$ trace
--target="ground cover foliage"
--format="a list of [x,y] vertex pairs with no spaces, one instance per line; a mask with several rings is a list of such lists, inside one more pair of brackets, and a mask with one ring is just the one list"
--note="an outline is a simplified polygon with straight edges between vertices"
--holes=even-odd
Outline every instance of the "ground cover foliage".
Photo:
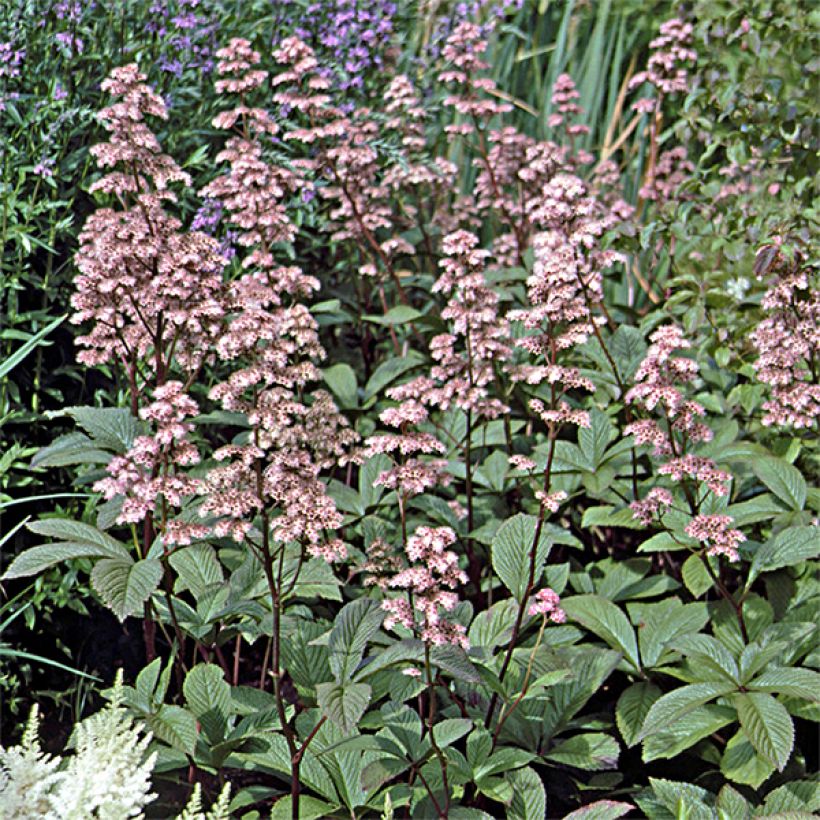
[[92,3],[9,0],[0,12],[0,286],[0,545],[2,549],[0,817],[708,818],[813,817],[820,807],[817,785],[818,422],[820,350],[817,249],[818,11],[802,0],[422,3],[193,0]]

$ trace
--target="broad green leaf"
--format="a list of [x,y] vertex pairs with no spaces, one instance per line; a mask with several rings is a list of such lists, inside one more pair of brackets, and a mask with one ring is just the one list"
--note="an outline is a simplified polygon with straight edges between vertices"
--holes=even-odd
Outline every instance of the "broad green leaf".
[[794,727],[791,717],[785,707],[769,694],[758,692],[749,692],[735,694],[732,701],[737,711],[741,726],[749,740],[758,752],[776,767],[779,771],[783,771],[791,755],[794,742]]
[[3,576],[4,580],[38,574],[49,567],[62,561],[80,558],[95,557],[95,558],[110,557],[110,553],[94,545],[83,543],[60,542],[38,546],[28,549],[17,557]]
[[570,620],[576,621],[605,641],[611,647],[623,653],[624,657],[635,670],[640,670],[640,661],[635,633],[626,616],[615,604],[597,595],[580,595],[562,600],[562,607]]
[[690,665],[697,670],[698,677],[709,679],[719,679],[723,676],[734,683],[739,684],[739,672],[737,664],[731,653],[717,638],[707,635],[698,634],[686,636],[673,643],[673,648],[685,655],[690,661]]
[[588,507],[584,512],[582,518],[582,527],[586,528],[593,527],[613,527],[631,529],[642,529],[643,525],[635,518],[632,510],[628,507],[602,506]]
[[407,356],[388,359],[380,364],[373,373],[367,383],[364,390],[364,400],[368,401],[378,394],[384,388],[406,372],[422,364],[424,360],[421,356],[413,351],[410,351]]
[[633,805],[624,802],[605,799],[588,804],[572,812],[564,817],[564,820],[616,820],[635,809]]
[[820,783],[814,780],[793,780],[773,790],[766,796],[763,808],[759,815],[767,816],[777,813],[796,811],[803,811],[815,814],[820,811]]
[[617,436],[614,426],[608,416],[598,409],[591,409],[590,414],[590,427],[580,427],[578,431],[578,445],[584,457],[586,469],[596,472],[603,461],[609,443]]
[[537,584],[543,571],[543,567],[552,545],[552,539],[541,529],[536,548],[535,541],[537,526],[536,516],[517,514],[502,524],[492,541],[492,563],[494,571],[520,604],[524,598],[530,578],[531,552],[535,548],[533,582]]
[[368,641],[378,632],[385,614],[377,602],[369,599],[358,599],[345,605],[336,617],[328,645],[330,667],[337,681],[341,683],[348,680],[352,677],[361,661]]
[[750,463],[752,468],[757,476],[775,496],[793,510],[802,510],[805,504],[807,493],[807,484],[799,470],[787,462],[779,458],[770,456],[753,458]]
[[763,521],[768,521],[786,512],[786,508],[769,493],[764,493],[747,501],[729,505],[726,510],[726,514],[730,515],[734,520],[734,526],[739,528]]
[[746,685],[750,690],[790,696],[802,698],[814,702],[820,701],[820,674],[812,670],[801,668],[771,667]]
[[401,325],[411,323],[419,318],[424,314],[408,305],[396,305],[383,315],[366,315],[362,317],[364,321],[382,325]]
[[198,732],[196,719],[191,712],[179,706],[162,704],[156,713],[144,715],[143,719],[156,738],[164,741],[176,749],[190,755],[194,754]]
[[749,820],[752,816],[752,805],[734,788],[727,784],[721,788],[717,797],[715,807],[718,812],[718,820]]
[[668,646],[677,649],[675,642],[702,629],[708,621],[709,617],[706,605],[702,603],[693,603],[674,606],[675,599],[668,599],[662,604],[646,605],[642,619],[643,624],[638,631],[640,651],[644,666],[656,666]]
[[417,664],[421,663],[424,659],[424,645],[420,640],[410,639],[404,639],[374,653],[373,658],[368,658],[367,663],[359,667],[355,674],[355,680],[360,681],[365,680],[375,674],[396,664],[408,661]]
[[186,700],[186,705],[199,721],[203,730],[213,745],[225,738],[228,720],[232,707],[231,687],[225,680],[222,668],[212,664],[198,664],[188,672],[183,684],[183,690]]
[[71,466],[81,464],[107,464],[113,456],[112,452],[95,447],[91,438],[81,432],[72,432],[59,437],[46,447],[38,451],[31,460],[31,467],[36,468]]
[[348,681],[340,684],[335,682],[318,684],[316,688],[317,701],[323,713],[344,732],[349,732],[356,728],[371,699],[371,687],[367,684]]
[[611,736],[601,733],[595,732],[579,734],[558,743],[543,756],[547,759],[589,771],[598,771],[616,768],[620,751],[618,743]]
[[380,474],[388,470],[392,464],[390,458],[384,454],[376,454],[363,463],[359,471],[359,478],[358,483],[359,495],[366,511],[381,499],[385,489],[382,485],[374,486],[374,483]]
[[174,551],[169,557],[169,562],[179,576],[175,587],[176,591],[189,590],[196,599],[200,598],[208,587],[223,583],[224,577],[222,569],[213,547],[208,544],[197,544]]
[[91,576],[91,583],[104,602],[121,622],[130,616],[141,614],[143,605],[158,587],[163,574],[162,563],[157,559],[146,559],[136,562],[130,558],[103,558],[95,563]]
[[665,729],[696,708],[718,697],[726,695],[737,690],[736,686],[728,681],[717,681],[685,685],[664,695],[651,706],[640,734],[640,740]]
[[667,759],[675,757],[701,740],[708,737],[730,723],[736,722],[737,718],[736,711],[730,707],[713,704],[705,704],[687,713],[663,730],[644,739],[642,758],[647,763],[657,759]]
[[709,805],[712,795],[703,788],[688,783],[672,781],[656,778],[649,778],[652,789],[663,805],[677,818],[685,818],[689,820],[712,820],[713,813]]
[[[338,807],[334,805],[307,794],[300,794],[299,799],[299,820],[320,820],[324,818],[331,817]],[[290,820],[294,816],[291,795],[287,794],[276,800],[271,809],[270,820]]]
[[742,728],[727,742],[721,761],[721,772],[725,777],[733,782],[749,785],[756,789],[771,776],[776,768],[765,758],[758,754]]
[[355,408],[358,403],[357,385],[356,376],[351,366],[345,363],[338,363],[322,371],[324,379],[339,402],[339,406],[344,409]]
[[615,710],[617,726],[627,747],[634,746],[638,741],[640,731],[651,706],[662,694],[660,689],[653,684],[645,681],[639,681],[626,688],[619,698]]
[[763,572],[768,572],[790,566],[796,566],[805,561],[814,559],[820,556],[820,527],[814,526],[799,526],[786,529],[781,531],[763,545],[755,552],[749,572],[748,588],[755,579]]
[[462,648],[452,645],[433,646],[430,654],[432,663],[450,675],[456,680],[469,683],[478,683],[481,679],[475,666]]
[[547,797],[542,779],[534,770],[527,766],[510,772],[505,776],[513,790],[513,796],[506,814],[507,820],[544,820],[547,809]]
[[681,568],[681,573],[683,581],[686,587],[693,596],[697,598],[702,595],[713,586],[714,583],[701,558],[697,555],[693,554],[688,557],[684,562]]
[[508,641],[514,624],[517,612],[517,607],[514,599],[506,598],[488,609],[478,613],[471,624],[468,634],[471,647],[480,647],[490,650]]

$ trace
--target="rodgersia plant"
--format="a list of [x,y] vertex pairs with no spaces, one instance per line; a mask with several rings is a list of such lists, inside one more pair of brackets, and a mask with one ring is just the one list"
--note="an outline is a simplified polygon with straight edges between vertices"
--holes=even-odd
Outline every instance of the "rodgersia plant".
[[[744,367],[726,369],[705,329],[675,299],[646,313],[621,287],[623,269],[635,270],[623,233],[653,244],[673,211],[699,197],[687,180],[698,157],[666,129],[695,74],[696,29],[683,19],[665,25],[636,84],[649,83],[632,128],[648,127],[649,171],[628,205],[613,143],[595,157],[581,98],[588,99],[589,75],[557,72],[543,141],[509,125],[516,98],[488,75],[485,41],[508,33],[465,21],[479,6],[459,11],[430,90],[416,73],[363,78],[357,105],[339,95],[340,74],[323,58],[335,33],[320,21],[316,48],[276,25],[240,38],[229,12],[205,122],[169,134],[168,105],[134,64],[114,69],[102,89],[112,97],[99,116],[108,138],[92,150],[102,172],[92,187],[96,206],[80,234],[73,301],[81,362],[119,380],[121,407],[65,407],[79,427],[38,454],[36,465],[73,465],[90,497],[82,522],[50,516],[28,524],[45,542],[17,556],[4,577],[28,577],[69,558],[119,619],[141,619],[146,664],[117,694],[119,714],[133,721],[108,756],[137,749],[123,793],[139,803],[174,777],[195,787],[184,817],[203,818],[202,795],[215,802],[212,817],[545,817],[580,808],[582,815],[743,815],[818,808],[806,775],[807,723],[817,715],[814,658],[818,493],[805,478],[815,406],[816,296],[806,233],[763,242],[756,268],[770,289],[746,319],[764,319],[738,348]],[[763,158],[729,157],[726,192],[703,208],[713,214],[738,196]],[[64,768],[36,750],[30,732],[18,757],[31,764],[33,802]],[[355,68],[351,32],[369,30],[362,4],[339,2],[333,12],[357,14],[338,44]],[[740,387],[758,391],[747,428],[728,397]],[[686,766],[701,787],[665,780],[667,760]],[[163,144],[186,145],[184,169],[161,145],[153,125],[164,127]],[[212,786],[227,780],[242,784],[233,800]],[[628,99],[629,79],[618,77],[619,104]],[[90,794],[78,775],[75,794]]]

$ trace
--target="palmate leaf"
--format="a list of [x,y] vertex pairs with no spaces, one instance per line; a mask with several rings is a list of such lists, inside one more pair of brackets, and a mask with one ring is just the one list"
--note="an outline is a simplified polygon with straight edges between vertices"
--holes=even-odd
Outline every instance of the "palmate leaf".
[[635,670],[640,670],[640,661],[635,633],[626,616],[615,604],[597,595],[579,595],[562,600],[562,607],[570,620],[576,621],[602,639],[611,647],[621,652]]
[[163,574],[162,563],[157,559],[146,559],[136,562],[129,558],[104,558],[96,562],[91,575],[91,582],[94,589],[119,620],[124,621],[127,617],[139,614],[144,604],[158,587]]
[[664,729],[644,739],[643,743],[642,758],[647,763],[654,760],[672,758],[731,723],[737,722],[737,712],[731,707],[714,704],[705,704],[694,709],[681,717]]
[[196,599],[202,596],[208,587],[220,584],[225,580],[221,565],[212,546],[208,544],[196,544],[174,551],[169,558],[169,562],[178,575],[176,586],[176,591],[189,590]]
[[742,728],[727,742],[721,761],[721,772],[725,777],[733,782],[751,786],[756,789],[774,773],[776,767],[762,756],[758,754]]
[[189,755],[194,754],[198,732],[196,717],[189,711],[179,706],[162,704],[156,713],[144,715],[143,719],[156,738],[164,741],[174,748]]
[[785,707],[771,695],[759,691],[734,694],[733,703],[737,710],[740,723],[747,737],[759,754],[775,766],[779,771],[783,771],[791,755],[794,743],[794,726],[791,717]]

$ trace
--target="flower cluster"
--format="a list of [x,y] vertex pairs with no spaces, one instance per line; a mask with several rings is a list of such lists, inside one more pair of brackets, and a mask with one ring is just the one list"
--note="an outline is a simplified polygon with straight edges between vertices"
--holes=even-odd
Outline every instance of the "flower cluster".
[[76,312],[71,318],[72,323],[93,322],[91,331],[76,341],[83,348],[77,359],[90,366],[117,360],[128,364],[133,391],[140,388],[139,377],[146,367],[158,384],[165,380],[171,357],[192,373],[202,364],[213,339],[218,337],[224,312],[221,303],[223,260],[216,241],[202,232],[184,232],[180,222],[165,211],[163,203],[177,200],[169,185],[174,182],[190,183],[189,177],[162,149],[143,119],[148,115],[166,118],[164,101],[145,84],[145,77],[133,63],[113,71],[102,87],[118,101],[100,112],[100,120],[111,135],[109,141],[90,148],[102,168],[113,168],[90,188],[115,195],[123,205],[122,209],[100,208],[88,218],[81,234],[76,263],[79,270],[71,303]]
[[753,333],[752,339],[760,354],[754,366],[759,380],[770,386],[772,396],[763,404],[766,414],[762,420],[765,425],[791,426],[798,429],[812,427],[820,416],[820,294],[812,269],[803,263],[799,253],[790,260],[781,249],[782,239],[759,250],[756,262],[756,272],[760,275],[770,275],[769,287],[760,305],[768,312]]
[[730,515],[701,515],[694,516],[685,529],[686,534],[703,543],[707,546],[707,554],[715,556],[724,555],[731,561],[739,561],[738,545],[746,540],[742,532],[736,529],[728,529],[734,520]]
[[693,29],[692,25],[674,17],[660,26],[660,35],[650,43],[651,55],[648,61],[646,70],[638,73],[632,78],[629,84],[630,89],[646,84],[656,89],[657,99],[644,98],[637,101],[632,107],[638,112],[652,112],[658,110],[664,96],[674,93],[685,93],[689,90],[688,79],[688,67],[697,60],[697,54],[691,47]]
[[528,612],[532,616],[542,615],[547,619],[555,623],[562,623],[566,621],[566,614],[560,607],[560,600],[558,594],[549,588],[545,588],[538,591],[535,595],[529,607]]
[[397,623],[410,630],[418,630],[422,640],[433,645],[455,644],[467,650],[469,645],[464,626],[447,620],[441,616],[441,610],[448,612],[453,610],[458,602],[458,594],[452,591],[467,582],[467,576],[458,566],[458,556],[448,548],[456,541],[456,534],[449,528],[419,527],[415,534],[409,538],[405,550],[410,566],[397,574],[388,582],[388,587],[407,590],[410,594],[409,598],[393,598],[384,600],[382,606],[388,614],[384,621],[385,628],[392,629]]
[[[119,496],[124,498],[116,521],[123,523],[136,523],[159,511],[164,523],[168,521],[170,508],[181,508],[186,500],[192,498],[200,488],[200,481],[189,476],[185,471],[178,469],[199,463],[200,457],[196,447],[189,439],[194,424],[185,420],[198,413],[197,403],[184,392],[184,386],[179,381],[169,381],[154,390],[154,401],[140,410],[140,418],[155,427],[153,435],[138,436],[125,454],[112,459],[107,468],[108,476],[96,482],[93,488],[109,499]],[[167,543],[190,543],[192,538],[203,537],[208,532],[206,527],[176,522],[169,532]]]

